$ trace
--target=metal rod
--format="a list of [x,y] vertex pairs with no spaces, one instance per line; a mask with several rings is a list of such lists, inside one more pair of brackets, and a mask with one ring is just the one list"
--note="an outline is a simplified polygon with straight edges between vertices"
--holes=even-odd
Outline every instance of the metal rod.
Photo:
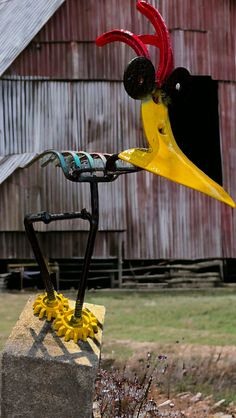
[[55,300],[55,296],[54,289],[51,279],[49,270],[42,253],[36,235],[31,218],[33,217],[30,215],[26,215],[24,221],[25,228],[28,239],[30,243],[36,260],[39,265],[41,273],[44,283],[47,294],[49,300]]
[[84,209],[80,212],[69,212],[56,214],[52,214],[47,212],[41,212],[37,214],[29,214],[25,216],[24,223],[27,236],[30,243],[36,260],[39,266],[40,270],[44,283],[47,295],[49,300],[55,300],[55,295],[50,273],[46,262],[41,250],[33,225],[33,223],[38,222],[43,222],[48,225],[51,222],[59,220],[74,219],[79,218],[84,220],[88,220],[91,225],[91,215]]
[[95,240],[98,228],[99,216],[99,208],[98,187],[98,183],[90,183],[91,203],[90,227],[89,235],[88,237],[83,267],[77,297],[75,307],[74,318],[78,319],[82,317],[82,311],[84,300],[87,282],[91,260],[94,248]]

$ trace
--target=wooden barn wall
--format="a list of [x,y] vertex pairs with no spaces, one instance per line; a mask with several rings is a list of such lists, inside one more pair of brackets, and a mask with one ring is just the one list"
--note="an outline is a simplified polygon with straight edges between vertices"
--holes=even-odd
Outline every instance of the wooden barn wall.
[[[94,45],[95,38],[105,31],[116,28],[125,28],[137,33],[153,33],[152,25],[135,9],[136,0],[67,0],[8,70],[0,84],[0,121],[1,125],[0,154],[37,151],[52,147],[58,149],[70,148],[114,152],[133,146],[145,145],[139,114],[139,103],[127,97],[122,84],[123,71],[134,54],[126,45],[118,43],[99,48]],[[108,188],[101,197],[100,230],[124,230],[125,258],[183,258],[236,257],[234,210],[201,194],[144,172],[120,179],[111,185],[103,186]],[[232,0],[210,0],[206,3],[202,0],[149,0],[161,12],[170,30],[176,66],[186,66],[193,74],[210,75],[219,82],[219,107],[222,155],[224,166],[224,185],[236,200],[235,167],[235,86],[236,76],[235,55],[236,2]],[[30,194],[26,204],[20,197],[20,186],[17,193],[15,185],[1,186],[1,196],[4,192],[5,212],[8,221],[0,226],[1,230],[22,230],[22,215],[32,207],[43,209],[64,210],[63,208],[77,209],[81,202],[88,202],[88,195],[81,185],[76,189],[64,179],[59,171],[53,167],[42,170],[35,168],[35,179],[40,179],[40,190],[36,201]],[[12,187],[11,197],[18,193],[17,202],[21,210],[14,221],[14,208],[8,217],[9,193]],[[28,181],[27,169],[24,173],[17,172],[8,182],[16,182],[22,177],[22,184]],[[77,223],[63,225],[64,230],[77,229]],[[157,52],[151,49],[153,60],[157,59]],[[59,226],[49,227],[60,230]],[[36,191],[39,184],[36,180]]]

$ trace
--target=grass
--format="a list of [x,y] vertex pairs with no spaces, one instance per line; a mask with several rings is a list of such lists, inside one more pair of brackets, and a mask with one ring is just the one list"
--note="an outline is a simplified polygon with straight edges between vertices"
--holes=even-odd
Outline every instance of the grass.
[[[140,292],[108,292],[104,291],[94,292],[87,292],[86,301],[92,303],[106,305],[106,314],[104,336],[104,345],[110,341],[129,340],[143,342],[176,343],[176,341],[188,344],[227,345],[236,345],[236,293],[222,289],[187,293],[179,291],[175,292],[148,293]],[[0,345],[2,346],[30,294],[24,293],[1,293],[0,298]],[[72,296],[76,295],[75,291]]]
[[[130,292],[106,291],[88,292],[85,301],[106,306],[106,312],[102,351],[104,358],[117,359],[123,364],[135,352],[135,344],[144,343],[148,351],[150,342],[161,344],[165,347],[176,346],[176,343],[192,344],[214,346],[236,345],[236,293],[231,289],[213,289],[201,291],[189,292],[184,291],[156,292]],[[168,360],[173,361],[173,367],[170,363],[170,383],[177,391],[194,390],[213,394],[216,399],[223,397],[229,401],[236,400],[235,391],[231,390],[232,375],[236,372],[230,365],[226,365],[224,376],[217,374],[213,357],[202,357],[198,359],[190,359],[187,376],[179,379],[179,374],[183,367],[180,359],[170,358],[167,350]],[[29,293],[0,293],[0,351],[3,346],[22,309],[29,297]],[[72,298],[76,296],[75,292],[66,295]],[[147,353],[143,352],[144,358]]]
[[8,336],[10,333],[12,328],[15,324],[25,304],[29,297],[29,294],[21,293],[0,293],[0,350],[2,349]]
[[189,344],[226,345],[236,345],[236,293],[221,290],[219,291],[209,291],[190,293],[182,292],[160,293],[143,293],[101,292],[87,295],[87,301],[93,303],[105,305],[107,310],[106,315],[104,339],[144,341],[166,343],[173,343],[177,341]]

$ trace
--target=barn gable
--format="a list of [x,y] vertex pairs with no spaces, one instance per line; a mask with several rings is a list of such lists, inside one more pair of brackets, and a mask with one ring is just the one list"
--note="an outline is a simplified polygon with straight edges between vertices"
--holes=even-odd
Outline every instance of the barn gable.
[[10,1],[0,2],[0,25],[1,29],[0,40],[0,77],[17,57],[26,47],[34,37],[61,5],[66,0],[36,0],[38,1],[30,0],[12,0]]

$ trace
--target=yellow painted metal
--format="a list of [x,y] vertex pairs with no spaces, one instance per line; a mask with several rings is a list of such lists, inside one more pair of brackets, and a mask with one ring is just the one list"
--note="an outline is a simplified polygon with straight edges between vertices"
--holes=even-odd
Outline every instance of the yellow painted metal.
[[37,296],[37,297],[33,305],[33,312],[34,314],[39,316],[40,319],[46,317],[47,321],[51,321],[52,319],[56,318],[59,313],[68,310],[69,306],[68,299],[66,298],[61,294],[57,294],[57,292],[55,292],[55,300],[49,300],[47,296],[47,295],[46,291],[44,294]]
[[193,164],[179,148],[174,138],[170,124],[167,106],[163,102],[160,90],[156,95],[156,103],[152,97],[142,101],[142,117],[145,133],[150,147],[146,149],[133,148],[122,152],[118,156],[123,160],[129,162],[136,166],[156,174],[167,178],[171,180],[204,193],[229,205],[234,208],[236,206],[234,202],[224,189]]
[[96,318],[93,313],[86,308],[83,308],[82,313],[82,318],[78,319],[74,318],[74,309],[69,309],[67,312],[61,313],[58,315],[53,324],[53,328],[56,330],[59,337],[64,336],[65,341],[73,340],[76,344],[80,340],[87,341],[87,337],[93,338],[98,331],[98,322]]

